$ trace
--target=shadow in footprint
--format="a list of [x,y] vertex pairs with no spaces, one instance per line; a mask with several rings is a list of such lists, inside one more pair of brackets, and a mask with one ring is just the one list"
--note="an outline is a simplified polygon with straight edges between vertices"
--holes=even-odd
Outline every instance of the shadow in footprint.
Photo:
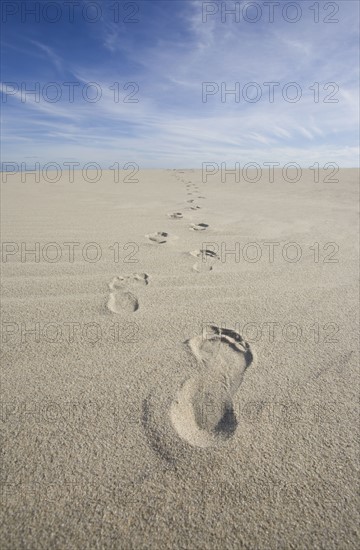
[[226,407],[223,415],[221,419],[215,429],[215,433],[221,436],[221,434],[226,434],[229,436],[233,435],[238,425],[238,422],[234,410],[230,407]]

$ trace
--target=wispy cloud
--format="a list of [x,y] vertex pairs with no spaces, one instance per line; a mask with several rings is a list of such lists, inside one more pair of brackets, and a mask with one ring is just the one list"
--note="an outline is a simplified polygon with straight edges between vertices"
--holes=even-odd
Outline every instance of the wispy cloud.
[[[310,23],[308,10],[305,19],[294,26],[280,20],[273,24],[223,23],[219,14],[202,23],[203,2],[193,0],[189,2],[153,3],[153,9],[140,2],[140,22],[130,26],[121,21],[117,25],[107,16],[94,25],[78,23],[77,32],[83,35],[80,43],[75,35],[67,40],[62,25],[52,25],[51,31],[39,41],[26,31],[19,42],[19,48],[26,51],[26,43],[36,47],[29,55],[43,55],[42,83],[52,79],[50,68],[56,70],[63,95],[58,102],[52,103],[41,97],[39,102],[19,91],[9,94],[4,81],[1,92],[9,97],[3,103],[3,118],[8,144],[5,149],[5,156],[20,158],[24,153],[18,143],[26,142],[26,154],[41,155],[52,160],[77,155],[84,161],[95,159],[106,164],[120,152],[145,166],[159,166],[160,157],[179,165],[202,165],[200,162],[245,159],[260,161],[269,159],[309,163],[330,161],[355,165],[357,159],[358,75],[353,41],[357,35],[355,10],[352,2],[342,2],[341,22],[336,26]],[[243,98],[244,86],[250,82],[257,82],[263,94],[257,103],[252,103]],[[300,100],[294,103],[284,98],[284,84],[296,81],[303,91]],[[101,90],[101,99],[93,103],[84,99],[83,90],[89,82],[96,82]],[[202,82],[215,82],[220,90],[205,103],[202,98]],[[230,90],[239,82],[241,100],[236,104],[233,96],[221,97],[221,82]],[[138,84],[137,103],[128,103],[123,99],[132,90],[123,89],[129,81]],[[65,76],[78,84],[74,102],[69,102],[64,84]],[[334,95],[339,103],[323,103],[333,88],[324,89],[325,84],[335,82],[339,88]],[[277,82],[274,102],[269,101],[269,88],[265,82]],[[318,83],[319,99],[315,101],[314,83]],[[16,61],[19,52],[12,48],[11,57]],[[119,98],[115,101],[114,83],[118,86]],[[29,151],[28,142],[31,138],[33,145]],[[76,47],[85,42],[88,47]],[[23,80],[19,71],[18,80]]]
[[35,40],[34,40],[29,41],[33,44],[43,52],[46,54],[46,59],[52,63],[56,69],[60,72],[64,71],[63,70],[63,62],[59,55],[50,47],[40,42]]

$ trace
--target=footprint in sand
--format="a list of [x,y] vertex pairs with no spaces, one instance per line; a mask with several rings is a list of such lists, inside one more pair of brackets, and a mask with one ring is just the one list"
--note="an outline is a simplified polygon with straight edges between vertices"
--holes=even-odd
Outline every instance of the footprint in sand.
[[198,376],[190,378],[182,385],[170,407],[170,417],[173,428],[182,439],[195,446],[206,447],[217,445],[225,441],[233,435],[238,424],[233,405],[233,399],[242,382],[244,374],[248,367],[254,363],[255,356],[248,343],[243,339],[241,335],[232,330],[211,326],[204,335],[195,337],[186,343],[197,360],[200,371]]
[[130,312],[136,312],[139,308],[139,303],[138,299],[132,291],[133,287],[141,285],[147,285],[149,281],[149,275],[145,274],[135,274],[124,276],[118,276],[113,278],[109,285],[110,294],[108,299],[107,306],[108,310],[113,313]]
[[176,212],[168,214],[168,217],[172,219],[181,219],[183,218],[183,214],[180,212]]
[[201,207],[197,205],[192,206],[191,207],[190,206],[191,210],[196,210],[201,209]]
[[187,200],[187,203],[193,203],[194,201],[194,199],[189,199],[191,200]]
[[202,231],[206,230],[209,226],[208,224],[204,223],[201,223],[197,224],[192,224],[190,225],[190,229],[196,231]]
[[148,239],[159,244],[161,244],[166,243],[169,237],[169,234],[166,232],[158,232],[154,233],[145,235]]
[[191,255],[202,260],[195,263],[193,269],[198,272],[212,271],[214,266],[215,262],[220,260],[220,257],[213,251],[209,249],[200,249],[202,250],[197,250],[190,252]]

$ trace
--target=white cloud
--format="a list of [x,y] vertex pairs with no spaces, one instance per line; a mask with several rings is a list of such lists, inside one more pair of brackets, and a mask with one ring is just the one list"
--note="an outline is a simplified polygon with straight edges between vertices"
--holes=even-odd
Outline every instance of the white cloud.
[[[96,103],[85,102],[81,97],[74,103],[37,103],[28,96],[24,102],[20,91],[13,96],[17,104],[9,98],[9,114],[4,115],[10,142],[5,154],[14,155],[21,136],[26,140],[33,130],[34,150],[41,148],[42,155],[80,155],[85,160],[94,155],[99,161],[107,159],[118,151],[151,165],[158,165],[159,155],[182,165],[198,165],[209,158],[219,162],[249,156],[249,160],[265,159],[314,163],[317,155],[325,162],[336,161],[355,164],[357,160],[355,135],[358,120],[357,71],[355,64],[355,51],[351,45],[341,48],[355,32],[354,18],[347,5],[340,25],[311,24],[308,20],[295,25],[280,23],[275,25],[223,24],[218,16],[202,22],[202,2],[193,0],[187,3],[179,21],[173,21],[174,26],[181,25],[188,38],[185,43],[179,31],[176,36],[157,37],[150,46],[132,45],[132,37],[119,26],[106,22],[96,28],[100,45],[105,46],[104,64],[90,67],[80,58],[63,59],[53,48],[38,41],[31,40],[61,74],[65,67],[80,83],[97,82],[102,89],[102,99]],[[248,81],[258,82],[263,91],[263,99],[255,104],[248,103],[241,97],[240,103],[234,103],[230,95],[224,104],[219,93],[207,103],[202,102],[202,85],[203,81],[225,82],[229,90],[238,81],[242,89]],[[304,93],[298,103],[286,102],[277,86],[274,104],[267,100],[268,91],[263,82],[299,82]],[[139,103],[114,102],[114,93],[109,87],[119,80],[121,93],[123,84],[130,81],[139,82]],[[338,104],[327,104],[322,101],[331,91],[323,88],[327,82],[339,83]],[[314,103],[314,92],[308,88],[319,81],[320,102]]]
[[55,53],[53,49],[46,45],[38,41],[33,40],[29,41],[36,46],[45,53],[47,58],[55,67],[59,72],[62,72],[63,68],[63,63],[61,58]]

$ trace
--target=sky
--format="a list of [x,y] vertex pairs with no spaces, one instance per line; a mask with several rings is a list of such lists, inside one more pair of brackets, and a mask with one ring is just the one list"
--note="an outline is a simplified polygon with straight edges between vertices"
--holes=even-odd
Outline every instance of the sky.
[[[35,164],[77,162],[81,165],[94,161],[104,168],[134,162],[141,168],[201,167],[204,162],[225,163],[230,167],[236,163],[295,162],[304,167],[334,163],[343,166],[359,166],[358,128],[359,124],[358,83],[359,4],[357,0],[279,2],[253,1],[204,2],[197,0],[92,1],[86,0],[2,1],[1,76],[2,162],[25,163],[29,168]],[[236,9],[236,16],[227,12]]]

